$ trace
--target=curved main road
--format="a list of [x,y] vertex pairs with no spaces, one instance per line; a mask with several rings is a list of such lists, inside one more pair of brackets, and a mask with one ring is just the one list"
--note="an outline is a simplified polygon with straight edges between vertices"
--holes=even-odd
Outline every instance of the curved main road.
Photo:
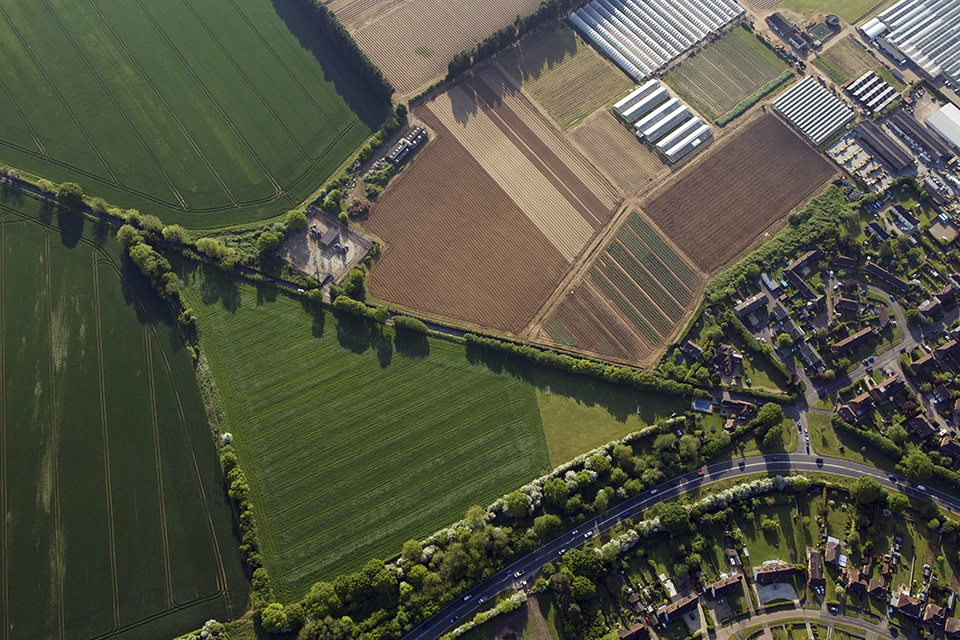
[[810,471],[854,478],[864,475],[872,477],[886,488],[900,491],[910,496],[931,498],[948,510],[960,510],[960,499],[932,489],[920,490],[917,484],[873,467],[844,460],[797,453],[760,456],[723,461],[674,478],[625,502],[565,533],[507,567],[501,569],[494,577],[465,594],[407,635],[405,640],[435,640],[452,627],[457,626],[486,601],[506,590],[520,588],[522,580],[529,580],[547,563],[557,558],[565,551],[583,544],[592,538],[611,529],[630,516],[659,502],[674,498],[690,490],[741,475],[761,473],[787,473],[791,471]]

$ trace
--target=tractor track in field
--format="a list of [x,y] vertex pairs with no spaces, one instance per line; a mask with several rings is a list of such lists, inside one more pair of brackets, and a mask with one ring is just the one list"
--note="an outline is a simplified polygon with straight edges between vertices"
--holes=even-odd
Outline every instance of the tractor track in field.
[[[49,352],[50,416],[53,479],[54,529],[54,568],[56,584],[58,617],[58,631],[61,638],[65,637],[65,619],[63,589],[63,570],[61,558],[62,539],[59,487],[58,448],[58,436],[55,377],[56,355],[54,351],[53,335],[48,335]],[[46,282],[45,286],[47,305],[48,330],[52,332],[54,327],[53,316],[52,283],[50,241],[50,228],[48,227],[44,236],[44,263]]]
[[23,48],[46,80],[51,89],[55,93],[65,110],[69,115],[85,140],[100,160],[115,186],[120,186],[120,182],[102,154],[81,124],[78,118],[51,78],[46,70],[40,63],[38,59],[4,8],[0,4],[0,13],[7,22]]
[[[177,200],[181,208],[186,208],[186,202],[146,142],[117,101],[93,66],[80,48],[59,17],[52,9],[47,1],[43,0],[43,4],[60,29],[66,41],[70,43],[79,58],[84,64],[97,83],[103,93],[119,114],[165,181]],[[144,194],[130,189],[142,197]]]
[[98,266],[98,250],[92,249],[93,271],[95,324],[95,333],[97,348],[98,382],[104,450],[104,467],[107,503],[107,523],[109,558],[113,601],[114,631],[120,626],[118,574],[117,570],[114,522],[110,465],[107,411],[104,374],[100,296]]
[[21,120],[33,139],[38,148],[40,155],[47,159],[50,159],[38,135],[29,122],[21,107],[16,101],[4,83],[0,80],[0,88],[7,97],[20,117]]
[[[210,92],[181,52],[174,44],[167,32],[163,29],[141,0],[134,0],[157,31],[161,38],[165,41],[184,68],[213,107],[257,164],[264,175],[274,187],[276,192],[274,197],[279,197],[284,191],[264,163],[237,127],[228,116],[220,104]],[[192,13],[192,7],[184,0],[184,4]]]
[[[8,572],[7,563],[7,527],[6,520],[7,508],[6,475],[5,404],[5,379],[4,375],[5,355],[5,334],[4,295],[5,291],[4,280],[4,259],[5,227],[0,223],[0,612],[3,620],[9,620],[9,593],[7,577]],[[2,640],[9,640],[9,624],[2,624]],[[0,221],[6,215],[0,211]]]
[[169,544],[164,497],[162,465],[161,457],[159,429],[157,417],[157,407],[154,376],[152,346],[149,328],[144,324],[143,329],[144,348],[151,421],[156,462],[156,468],[160,514],[160,530],[162,543],[164,570],[166,581],[167,603],[168,608],[174,606],[172,571],[170,565],[170,557]]
[[[200,146],[194,139],[178,116],[137,60],[98,6],[94,0],[89,0],[91,5],[138,71],[145,82],[151,89],[159,101],[166,109],[168,113],[188,142],[199,156],[220,185],[234,206],[238,206],[240,204],[223,179],[203,152]],[[140,5],[145,14],[145,9]]]

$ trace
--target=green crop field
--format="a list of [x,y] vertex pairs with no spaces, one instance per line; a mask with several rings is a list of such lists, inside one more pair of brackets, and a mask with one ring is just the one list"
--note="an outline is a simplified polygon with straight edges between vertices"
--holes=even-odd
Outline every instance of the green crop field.
[[389,107],[356,78],[339,53],[327,46],[318,28],[295,0],[176,0],[160,5],[139,0],[44,0],[40,2],[16,2],[0,5],[0,49],[4,62],[0,71],[0,160],[56,182],[77,181],[88,194],[101,196],[123,208],[133,207],[191,228],[210,228],[261,219],[281,213],[316,189],[383,120]]
[[180,263],[186,283],[185,295],[200,320],[202,344],[225,407],[226,418],[251,488],[264,554],[277,597],[287,601],[301,597],[314,581],[358,568],[373,556],[388,560],[408,538],[423,537],[461,518],[470,505],[485,505],[551,468],[534,387],[530,384],[525,361],[505,361],[445,340],[394,338],[392,328],[365,325],[353,316],[338,317],[265,285],[251,284],[214,269]]
[[223,619],[244,613],[248,591],[205,413],[186,350],[181,346],[169,314],[140,274],[120,259],[120,248],[104,229],[71,214],[61,214],[31,198],[5,190],[0,201],[0,511],[0,639],[109,637],[128,639],[172,637],[211,617]]

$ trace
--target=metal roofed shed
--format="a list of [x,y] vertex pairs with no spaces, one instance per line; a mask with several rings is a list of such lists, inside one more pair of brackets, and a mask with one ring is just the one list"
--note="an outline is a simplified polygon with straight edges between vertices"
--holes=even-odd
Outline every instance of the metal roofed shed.
[[663,152],[668,161],[672,163],[677,161],[695,149],[704,142],[713,136],[713,131],[708,125],[704,124],[702,126],[691,133],[685,138],[669,149]]
[[911,116],[903,113],[899,113],[891,118],[889,125],[896,131],[902,134],[909,143],[920,147],[934,162],[938,162],[946,157],[954,156],[954,152],[943,141],[938,135],[924,127]]
[[328,247],[335,243],[339,241],[339,230],[335,227],[331,227],[320,237],[319,242],[322,247]]
[[661,121],[643,131],[644,138],[651,142],[656,142],[662,138],[679,125],[688,120],[691,119],[692,115],[688,107],[681,103],[678,107],[665,116]]
[[875,17],[860,28],[863,33],[869,40],[873,40],[884,33],[887,29],[886,25],[878,18]]
[[635,130],[641,133],[660,122],[678,107],[682,105],[681,101],[676,98],[672,98],[647,115],[635,124]]
[[656,80],[651,80],[632,91],[628,95],[613,106],[614,111],[622,116],[627,111],[659,88],[661,84]]
[[954,82],[960,82],[960,4],[955,0],[902,0],[876,17],[890,30],[885,36],[886,40],[932,78],[942,75]]
[[901,171],[915,162],[914,157],[905,151],[878,126],[872,120],[865,120],[854,130],[860,141],[870,147],[887,164],[897,173]]
[[819,84],[813,76],[808,76],[774,101],[771,106],[812,141],[815,145],[819,145],[854,117],[853,111],[824,87]]
[[939,135],[956,149],[960,151],[960,109],[951,103],[948,103],[928,118],[925,123],[928,127]]
[[666,88],[660,87],[658,82],[658,88],[647,96],[642,99],[621,114],[624,120],[632,124],[655,108],[669,99],[670,95]]
[[694,117],[685,122],[679,127],[657,142],[657,148],[662,152],[670,148],[694,131],[700,128],[705,123],[698,117]]

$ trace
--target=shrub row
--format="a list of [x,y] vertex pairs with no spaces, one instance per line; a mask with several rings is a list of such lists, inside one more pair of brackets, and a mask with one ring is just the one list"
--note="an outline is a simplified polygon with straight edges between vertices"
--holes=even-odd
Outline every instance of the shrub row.
[[668,380],[652,373],[636,370],[626,367],[606,364],[598,361],[561,354],[554,351],[547,351],[527,345],[467,333],[464,338],[468,346],[480,347],[508,353],[525,358],[535,363],[574,373],[589,375],[604,380],[621,384],[629,384],[638,390],[653,391],[675,395],[689,394],[702,398],[711,398],[710,394],[689,384]]
[[762,85],[759,89],[746,98],[742,100],[730,110],[718,117],[715,121],[716,125],[722,127],[743,113],[752,106],[785,82],[794,75],[793,71],[789,69],[785,69],[775,78]]
[[300,0],[301,4],[313,18],[332,43],[332,48],[340,52],[348,63],[373,90],[379,96],[388,101],[394,92],[394,88],[378,68],[359,47],[354,39],[328,8],[318,0]]
[[866,430],[862,430],[844,421],[835,414],[834,414],[831,420],[832,426],[836,429],[841,430],[864,440],[867,444],[888,456],[893,458],[899,460],[903,454],[901,448],[888,438],[878,433]]

